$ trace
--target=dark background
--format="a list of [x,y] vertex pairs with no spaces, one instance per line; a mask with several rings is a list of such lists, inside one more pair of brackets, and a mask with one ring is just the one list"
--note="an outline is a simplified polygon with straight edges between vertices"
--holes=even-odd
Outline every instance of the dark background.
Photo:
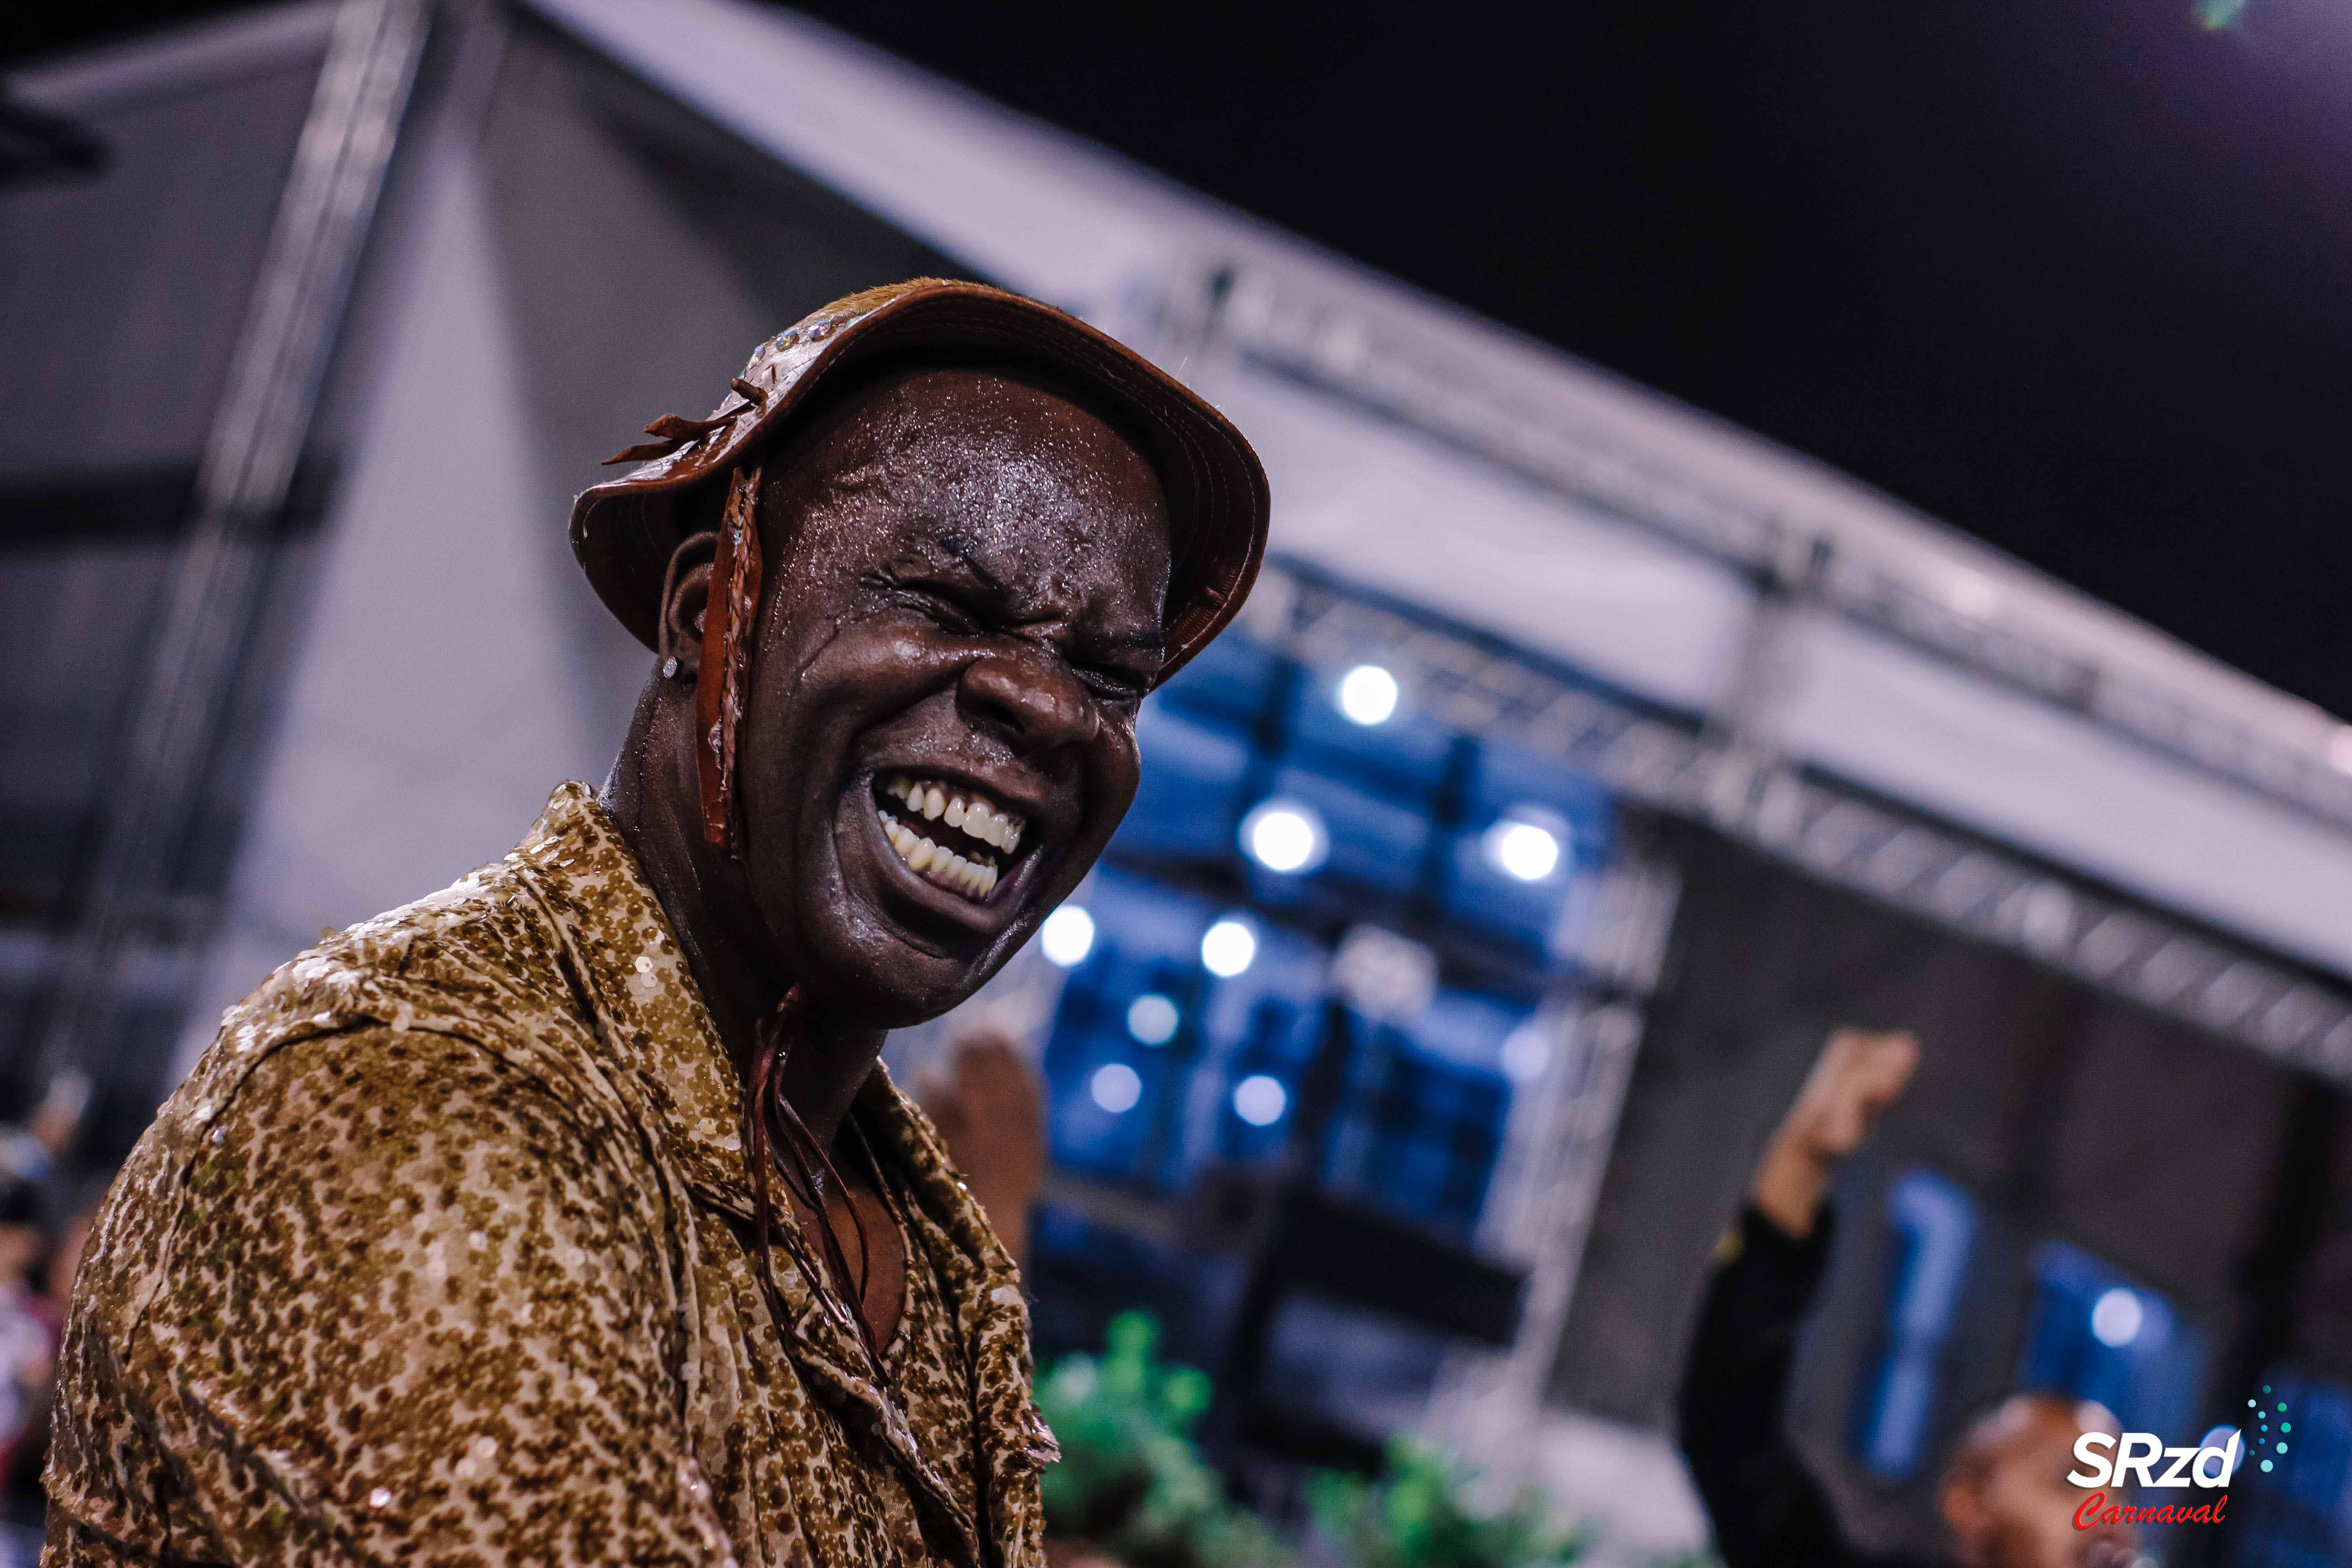
[[[1206,0],[1169,7],[818,0],[798,8],[1430,290],[1829,461],[2289,691],[2352,716],[2352,651],[2336,615],[2352,563],[2340,472],[2352,440],[2352,13],[2328,0],[1984,0],[1930,7],[1845,0],[1773,7],[1643,0],[1575,8],[1530,28],[1527,6],[1288,6]],[[13,16],[5,47],[17,58],[225,5],[98,2]]]

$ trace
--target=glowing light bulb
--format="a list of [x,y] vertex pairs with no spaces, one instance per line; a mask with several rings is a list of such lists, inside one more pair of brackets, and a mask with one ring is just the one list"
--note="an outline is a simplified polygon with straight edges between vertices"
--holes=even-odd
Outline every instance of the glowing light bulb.
[[1136,998],[1128,1010],[1126,1022],[1129,1034],[1141,1044],[1155,1047],[1165,1045],[1175,1036],[1180,1020],[1179,1011],[1171,1000],[1162,994],[1148,993]]
[[1531,1084],[1541,1079],[1550,1063],[1551,1048],[1545,1030],[1532,1021],[1513,1031],[1502,1043],[1500,1063],[1506,1075],[1518,1085]]
[[1235,1086],[1232,1098],[1234,1111],[1244,1122],[1256,1127],[1271,1126],[1281,1119],[1286,1110],[1288,1094],[1279,1080],[1268,1075],[1255,1074],[1244,1078]]
[[1209,973],[1221,978],[1230,978],[1244,973],[1254,962],[1258,943],[1250,924],[1239,918],[1228,915],[1213,923],[1204,934],[1201,945],[1201,961]]
[[1319,815],[1301,803],[1271,799],[1254,808],[1244,820],[1241,836],[1244,850],[1265,869],[1286,875],[1304,874],[1320,865],[1328,854],[1329,841]]
[[1087,910],[1075,904],[1064,904],[1054,910],[1045,921],[1039,933],[1040,947],[1045,957],[1058,967],[1070,968],[1084,961],[1093,947],[1096,932],[1095,922]]
[[1560,830],[1546,822],[1536,820],[1534,812],[1520,810],[1508,814],[1487,829],[1481,843],[1489,863],[1513,879],[1528,883],[1540,882],[1551,877],[1560,867],[1563,848]]
[[2108,1289],[2099,1297],[2094,1306],[2091,1317],[2092,1333],[2102,1344],[2117,1349],[2130,1345],[2138,1336],[2144,1322],[2145,1310],[2138,1297],[2129,1289],[2118,1287]]
[[1140,1101],[1142,1086],[1139,1075],[1130,1067],[1122,1063],[1112,1063],[1098,1068],[1089,1079],[1089,1096],[1098,1108],[1112,1114],[1122,1114],[1131,1110]]
[[1335,698],[1340,713],[1355,723],[1369,727],[1380,725],[1393,716],[1398,707],[1401,694],[1398,681],[1390,671],[1377,665],[1364,664],[1349,669],[1339,681]]

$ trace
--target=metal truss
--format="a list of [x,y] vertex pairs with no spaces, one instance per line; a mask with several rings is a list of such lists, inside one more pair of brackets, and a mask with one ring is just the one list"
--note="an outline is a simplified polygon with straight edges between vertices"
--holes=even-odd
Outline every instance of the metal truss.
[[1708,733],[1598,690],[1474,630],[1361,595],[1307,567],[1285,566],[1273,596],[1287,605],[1289,651],[1308,664],[1332,668],[1375,655],[1415,691],[1424,710],[1455,729],[1547,757],[1602,782],[1624,799],[1664,815],[1707,824],[1819,879],[2064,973],[2098,988],[2352,1088],[2352,992],[2332,982],[2016,854],[1749,752],[1735,735]]
[[2278,734],[2099,657],[2003,619],[1992,605],[1958,603],[1942,588],[1794,520],[1643,458],[1490,383],[1492,378],[1433,348],[1375,333],[1360,316],[1265,269],[1211,263],[1191,269],[1141,308],[1165,342],[1217,351],[1428,436],[1518,478],[1727,563],[1769,588],[1811,554],[1824,557],[1810,593],[1816,604],[2000,683],[2063,707],[2169,757],[2341,826],[2352,826],[2352,729],[2337,731],[2326,745]]
[[272,539],[305,445],[432,19],[427,0],[342,0],[198,476],[195,512],[175,555],[100,805],[101,838],[63,951],[35,1075],[44,1077],[100,1050],[119,1009],[125,956],[145,941],[194,945],[202,925],[168,889],[169,873],[188,830],[270,557]]

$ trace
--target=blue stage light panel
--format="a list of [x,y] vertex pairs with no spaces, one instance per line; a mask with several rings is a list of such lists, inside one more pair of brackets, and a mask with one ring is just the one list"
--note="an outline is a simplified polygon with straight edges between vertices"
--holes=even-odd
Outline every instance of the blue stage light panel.
[[[1419,877],[1432,824],[1424,811],[1404,806],[1337,778],[1292,766],[1279,770],[1266,795],[1303,802],[1319,814],[1328,838],[1328,857],[1310,877],[1335,879],[1362,889],[1401,895],[1411,891]],[[1254,869],[1254,883],[1266,897],[1279,899],[1289,896],[1302,879]]]
[[1530,1005],[1483,993],[1448,987],[1441,989],[1427,1008],[1412,1021],[1410,1032],[1413,1046],[1423,1053],[1465,1069],[1486,1074],[1502,1071],[1503,1043],[1533,1016]]
[[[1464,1236],[1475,1228],[1501,1147],[1510,1100],[1509,1084],[1498,1072],[1461,1061],[1464,1042],[1448,1039],[1444,1055],[1429,1049],[1404,1030],[1385,1026],[1375,1030],[1360,1054],[1326,1166],[1328,1181],[1398,1213]],[[1489,1049],[1499,1055],[1499,1037]]]
[[[1096,919],[1096,943],[1087,959],[1068,973],[1044,1058],[1053,1158],[1058,1165],[1123,1184],[1154,1185],[1164,1183],[1180,1132],[1173,1124],[1182,1085],[1202,1043],[1203,973],[1198,964],[1199,934],[1209,916],[1206,905],[1143,879],[1097,869],[1075,900]],[[1136,999],[1148,994],[1168,997],[1177,1011],[1175,1033],[1155,1046],[1137,1037],[1129,1023]]]
[[1137,729],[1142,761],[1139,791],[1114,841],[1119,848],[1147,855],[1221,859],[1234,854],[1233,835],[1245,804],[1241,797],[1252,757],[1246,734],[1213,728],[1177,714],[1155,701],[1146,703]]
[[[1448,846],[1444,907],[1448,915],[1507,941],[1532,958],[1539,958],[1559,921],[1574,879],[1597,868],[1606,857],[1611,823],[1610,797],[1594,782],[1553,762],[1504,748],[1484,746],[1470,773],[1462,825]],[[1536,880],[1524,880],[1496,863],[1488,837],[1499,822],[1522,818],[1542,825],[1559,840],[1559,861],[1550,875]]]
[[1878,1366],[1864,1385],[1852,1435],[1854,1448],[1870,1470],[1891,1480],[1907,1478],[1918,1468],[1941,1405],[1944,1351],[1952,1332],[1974,1250],[1978,1226],[1976,1201],[1967,1191],[1937,1172],[1919,1167],[1905,1173],[1886,1192],[1886,1221],[1902,1238],[1902,1257],[1886,1300],[1883,1352]]
[[[1129,1040],[1123,1026],[1126,997],[1116,988],[1083,984],[1076,975],[1063,994],[1045,1060],[1052,1157],[1056,1165],[1120,1183],[1136,1177],[1151,1131],[1150,1105],[1159,1093],[1166,1059]],[[1106,1100],[1097,1090],[1104,1073],[1123,1071],[1132,1074],[1132,1098]]]
[[[1265,1163],[1277,1157],[1290,1134],[1299,1080],[1317,1043],[1318,1009],[1297,1005],[1278,996],[1263,996],[1253,1006],[1241,1039],[1218,1065],[1215,1146],[1218,1159],[1235,1163]],[[1235,1100],[1235,1091],[1244,1081],[1261,1077],[1271,1079],[1284,1092],[1283,1112],[1272,1121],[1259,1122],[1245,1119]]]
[[1282,668],[1282,661],[1261,644],[1230,630],[1211,644],[1161,689],[1154,700],[1173,712],[1205,726],[1246,735],[1253,731],[1267,707]]
[[1406,807],[1427,811],[1444,780],[1456,738],[1450,729],[1403,706],[1385,722],[1369,726],[1357,723],[1341,713],[1337,702],[1338,683],[1344,671],[1316,672],[1297,684],[1288,716],[1289,748],[1284,760],[1292,766],[1346,782],[1351,787]]
[[2137,1282],[2092,1255],[2064,1243],[2048,1242],[2037,1248],[2032,1258],[2035,1292],[2032,1323],[2019,1376],[2020,1387],[2054,1391],[2101,1403],[2116,1414],[2125,1429],[2167,1433],[2187,1429],[2195,1415],[2193,1402],[2205,1358],[2202,1336],[2179,1315],[2168,1297]]

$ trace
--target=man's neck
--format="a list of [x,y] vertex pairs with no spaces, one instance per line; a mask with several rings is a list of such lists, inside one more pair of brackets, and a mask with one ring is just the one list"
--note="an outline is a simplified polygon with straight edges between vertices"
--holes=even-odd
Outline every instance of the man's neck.
[[[642,700],[605,789],[606,804],[681,945],[687,964],[740,1077],[744,1077],[759,1047],[759,1033],[782,1002],[793,983],[742,872],[725,848],[706,842],[699,816],[698,784],[691,760],[692,688],[656,681]],[[783,1090],[796,1113],[820,1143],[829,1147],[879,1056],[885,1031],[842,1022],[821,1008],[812,1008],[783,1067]]]

